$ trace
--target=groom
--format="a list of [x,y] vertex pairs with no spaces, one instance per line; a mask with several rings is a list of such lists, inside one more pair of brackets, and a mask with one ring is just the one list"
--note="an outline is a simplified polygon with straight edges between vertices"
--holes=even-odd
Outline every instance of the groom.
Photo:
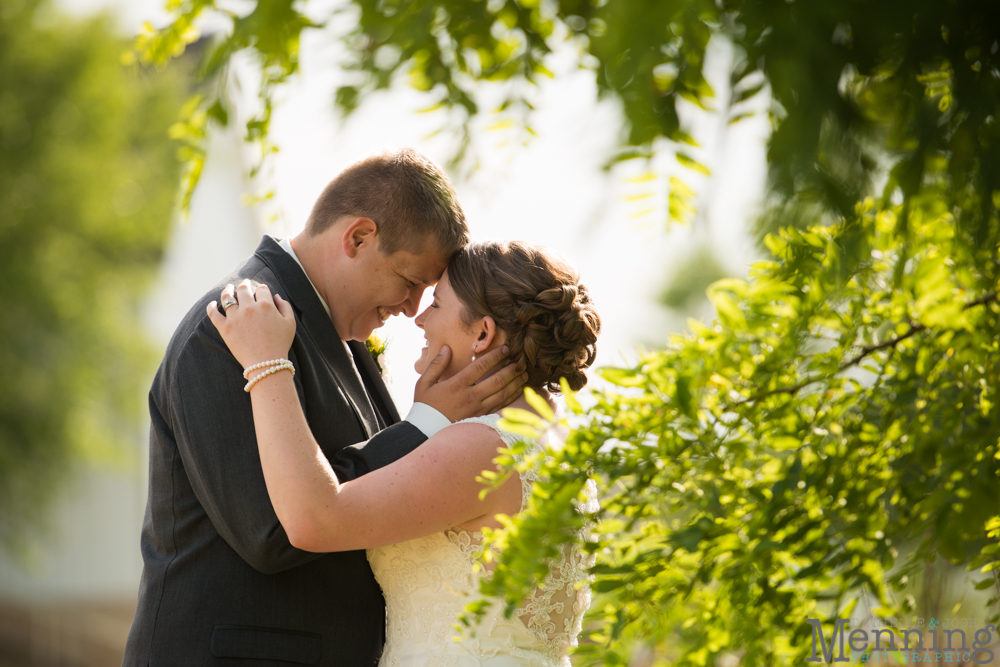
[[430,161],[408,150],[371,157],[349,167],[330,183],[315,204],[304,232],[290,241],[265,237],[253,256],[204,295],[177,327],[152,385],[149,494],[141,541],[144,564],[137,609],[122,664],[127,667],[326,665],[344,667],[375,665],[381,654],[384,636],[384,601],[363,552],[307,553],[292,547],[270,504],[259,460],[249,394],[245,392],[242,371],[206,315],[206,306],[226,285],[248,280],[266,284],[292,304],[298,324],[290,353],[299,397],[314,435],[342,482],[396,461],[453,420],[489,412],[520,392],[521,377],[511,364],[480,384],[475,383],[502,358],[498,351],[445,382],[436,382],[449,360],[445,349],[417,384],[414,411],[402,422],[363,341],[392,315],[415,316],[424,288],[438,281],[451,255],[469,241],[464,216],[446,176]]

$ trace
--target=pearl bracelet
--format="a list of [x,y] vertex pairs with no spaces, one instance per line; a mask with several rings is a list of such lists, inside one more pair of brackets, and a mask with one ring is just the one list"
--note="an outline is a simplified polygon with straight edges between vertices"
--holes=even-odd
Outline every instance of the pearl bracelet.
[[266,361],[265,361],[249,366],[244,370],[243,375],[244,379],[249,379],[249,374],[253,371],[262,368],[279,365],[287,363],[291,363],[289,360],[282,358]]
[[[285,360],[280,360],[283,362],[272,366],[258,375],[248,382],[244,388],[244,391],[249,393],[255,384],[264,378],[268,376],[284,370],[289,370],[294,377],[295,371],[293,364],[289,361]],[[249,370],[255,370],[252,366]]]

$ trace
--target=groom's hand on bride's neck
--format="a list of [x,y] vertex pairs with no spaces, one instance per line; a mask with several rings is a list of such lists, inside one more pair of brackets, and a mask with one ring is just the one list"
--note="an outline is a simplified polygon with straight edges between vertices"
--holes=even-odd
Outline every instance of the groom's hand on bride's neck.
[[446,380],[440,380],[440,376],[448,366],[451,356],[451,350],[445,345],[430,363],[416,384],[414,400],[432,406],[453,422],[494,412],[507,406],[519,397],[528,375],[525,370],[523,361],[516,365],[507,362],[509,350],[506,345],[479,357],[459,372]]

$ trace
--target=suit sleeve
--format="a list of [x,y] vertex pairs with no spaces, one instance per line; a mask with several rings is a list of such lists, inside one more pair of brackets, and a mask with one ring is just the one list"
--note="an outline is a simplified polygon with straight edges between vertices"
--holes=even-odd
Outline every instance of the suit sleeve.
[[427,439],[426,435],[409,422],[403,421],[383,430],[367,441],[343,448],[330,458],[331,464],[340,482],[345,482],[392,463],[414,450]]

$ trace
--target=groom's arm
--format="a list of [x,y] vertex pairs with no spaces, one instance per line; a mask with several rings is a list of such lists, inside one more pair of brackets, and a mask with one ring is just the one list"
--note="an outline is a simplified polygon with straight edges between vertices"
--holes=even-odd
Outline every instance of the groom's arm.
[[367,441],[355,444],[338,451],[333,457],[328,457],[338,479],[342,483],[356,478],[401,459],[439,431],[453,423],[437,409],[419,402],[414,404],[404,420],[384,429]]
[[383,430],[367,441],[359,443],[344,448],[327,458],[341,483],[355,479],[367,473],[390,464],[411,452],[428,439],[428,435],[409,421],[402,421]]

